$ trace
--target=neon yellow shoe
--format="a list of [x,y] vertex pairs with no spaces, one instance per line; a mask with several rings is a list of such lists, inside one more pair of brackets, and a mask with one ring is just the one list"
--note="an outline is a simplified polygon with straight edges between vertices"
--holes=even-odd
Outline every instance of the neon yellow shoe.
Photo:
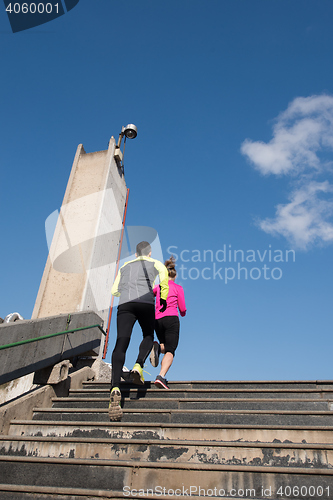
[[131,372],[131,378],[133,383],[137,385],[142,385],[144,384],[143,369],[140,365],[139,363],[136,363],[133,368]]
[[114,387],[111,392],[110,394],[109,411],[109,417],[111,421],[120,421],[122,417],[121,398],[121,393],[119,388],[118,387]]

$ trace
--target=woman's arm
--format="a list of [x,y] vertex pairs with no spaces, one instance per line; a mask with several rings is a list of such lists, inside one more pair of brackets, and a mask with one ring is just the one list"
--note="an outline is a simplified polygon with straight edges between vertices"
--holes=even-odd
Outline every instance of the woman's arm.
[[185,302],[184,291],[181,285],[178,285],[178,291],[177,298],[178,308],[181,316],[183,317],[186,315],[186,311],[187,311]]

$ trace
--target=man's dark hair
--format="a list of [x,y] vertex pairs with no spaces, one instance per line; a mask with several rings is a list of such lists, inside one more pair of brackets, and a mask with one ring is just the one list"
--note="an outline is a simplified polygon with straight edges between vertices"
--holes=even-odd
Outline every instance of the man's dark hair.
[[149,243],[147,241],[143,241],[136,245],[136,254],[139,256],[148,256],[151,251],[151,247]]

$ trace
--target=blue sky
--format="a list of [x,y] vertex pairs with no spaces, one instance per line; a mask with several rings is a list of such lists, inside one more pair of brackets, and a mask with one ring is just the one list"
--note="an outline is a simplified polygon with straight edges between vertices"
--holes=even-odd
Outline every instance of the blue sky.
[[[331,379],[332,322],[332,187],[333,110],[332,24],[333,6],[330,0],[250,0],[201,0],[121,2],[81,0],[74,9],[62,17],[39,27],[13,34],[4,10],[0,16],[1,104],[2,128],[0,143],[1,183],[1,264],[0,317],[18,310],[27,319],[31,315],[48,252],[44,227],[45,220],[61,204],[77,145],[82,142],[87,152],[105,149],[112,134],[117,138],[122,126],[132,122],[138,126],[138,138],[126,144],[125,177],[130,191],[127,225],[153,227],[158,233],[165,259],[170,246],[178,256],[178,264],[188,268],[177,280],[184,288],[189,313],[181,322],[181,341],[168,379],[261,380]],[[227,249],[255,252],[258,261],[241,263],[248,271],[237,277],[238,262],[219,262],[225,244]],[[126,362],[130,368],[135,359],[141,330],[135,329]],[[212,251],[214,261],[197,261],[206,249]],[[225,282],[225,268],[235,269],[235,278]],[[294,260],[281,261],[287,250],[294,250]],[[147,365],[147,371],[154,377],[158,371]],[[269,252],[281,260],[269,262]],[[270,269],[265,278],[262,269],[265,264]]]

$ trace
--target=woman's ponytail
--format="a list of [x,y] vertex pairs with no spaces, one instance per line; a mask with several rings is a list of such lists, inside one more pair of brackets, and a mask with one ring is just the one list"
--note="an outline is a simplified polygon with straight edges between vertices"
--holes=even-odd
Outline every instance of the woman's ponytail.
[[177,274],[175,267],[175,259],[172,255],[168,260],[166,260],[164,264],[166,267],[168,271],[168,274],[170,278],[175,278]]

